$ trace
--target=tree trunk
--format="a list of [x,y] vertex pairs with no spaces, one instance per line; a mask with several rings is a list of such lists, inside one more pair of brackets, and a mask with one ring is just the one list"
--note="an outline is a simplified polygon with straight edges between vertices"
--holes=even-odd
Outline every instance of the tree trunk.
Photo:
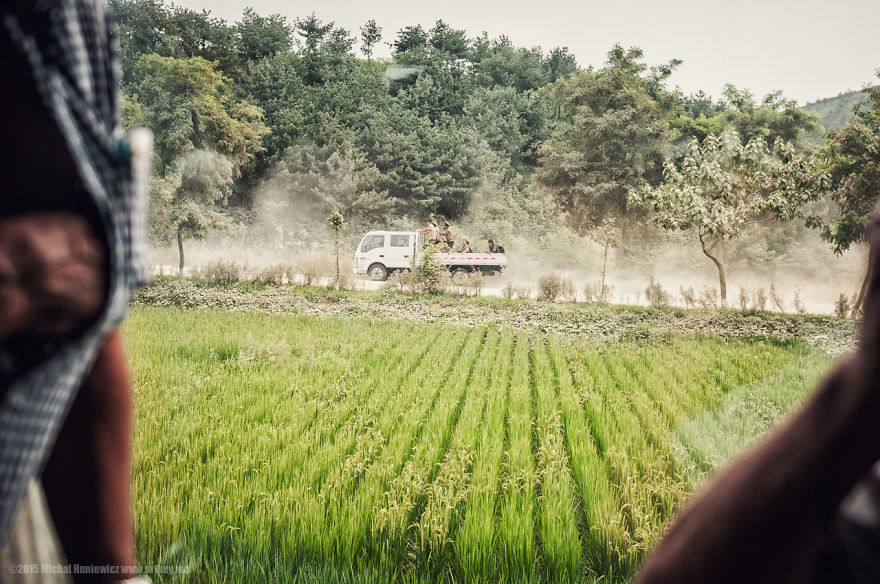
[[724,268],[722,263],[717,257],[712,255],[710,251],[714,246],[707,248],[703,235],[701,233],[699,237],[701,244],[703,253],[716,265],[719,274],[720,294],[721,307],[726,305],[726,297],[727,293],[726,286],[726,280]]
[[605,299],[605,284],[606,272],[608,249],[608,245],[605,245],[604,252],[603,265],[601,282],[599,303],[604,303]]
[[183,243],[182,228],[178,226],[177,235],[177,239],[179,255],[179,265],[178,276],[182,278],[184,274],[183,275],[184,265],[184,250]]
[[339,259],[339,232],[337,232],[336,237],[335,243],[336,259],[336,288],[339,289],[341,288],[340,276]]
[[623,267],[625,261],[627,256],[626,251],[628,239],[628,220],[624,210],[619,218],[620,238],[620,244],[617,250],[617,254],[616,262],[619,267]]
[[866,269],[866,273],[858,296],[853,306],[852,310],[850,314],[850,318],[855,318],[858,313],[864,298],[869,281],[871,277],[871,268],[870,263]]

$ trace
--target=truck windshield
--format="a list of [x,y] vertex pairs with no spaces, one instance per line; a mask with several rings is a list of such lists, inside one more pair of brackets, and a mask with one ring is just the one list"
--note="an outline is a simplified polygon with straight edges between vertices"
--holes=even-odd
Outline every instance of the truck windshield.
[[372,250],[378,248],[384,247],[384,235],[372,235],[364,238],[363,242],[361,244],[361,252],[364,253]]

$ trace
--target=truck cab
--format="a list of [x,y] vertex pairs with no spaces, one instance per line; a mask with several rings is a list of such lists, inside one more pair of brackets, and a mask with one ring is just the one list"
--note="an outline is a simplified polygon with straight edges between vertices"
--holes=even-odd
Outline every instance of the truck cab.
[[418,233],[398,231],[371,231],[364,236],[354,252],[354,270],[356,274],[368,274],[372,280],[385,280],[389,273],[397,270],[412,269],[422,238]]

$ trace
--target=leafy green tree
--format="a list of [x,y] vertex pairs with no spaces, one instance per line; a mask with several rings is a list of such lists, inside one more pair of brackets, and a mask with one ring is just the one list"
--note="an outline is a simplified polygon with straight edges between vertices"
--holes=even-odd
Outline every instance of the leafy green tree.
[[715,265],[718,271],[721,303],[725,304],[727,296],[726,277],[722,254],[717,251],[723,242],[740,236],[748,226],[773,219],[788,220],[799,215],[804,204],[815,199],[816,193],[809,179],[809,159],[799,153],[787,142],[777,140],[771,152],[761,137],[755,137],[744,146],[735,130],[727,130],[720,136],[710,135],[701,144],[694,139],[679,168],[670,159],[665,166],[665,180],[661,185],[631,192],[630,201],[650,209],[651,219],[664,229],[696,232],[702,251]]
[[676,61],[649,69],[642,61],[643,53],[639,48],[625,49],[617,44],[609,53],[605,66],[600,71],[582,71],[546,87],[543,92],[552,103],[560,108],[566,123],[538,148],[539,163],[534,174],[535,180],[552,198],[563,214],[567,225],[584,236],[607,219],[615,219],[621,231],[621,253],[625,252],[628,236],[627,226],[633,211],[628,205],[628,193],[647,184],[658,184],[662,179],[662,165],[667,144],[674,134],[672,124],[679,112],[676,96],[665,89],[665,82],[680,62]]
[[228,73],[235,70],[239,64],[234,30],[222,20],[211,16],[206,10],[200,12],[173,5],[169,7],[160,0],[110,0],[109,4],[113,9],[117,19],[123,77],[123,87],[128,88],[137,83],[137,62],[144,55],[154,53],[161,56],[182,58],[199,56],[218,63],[220,70]]
[[300,60],[303,69],[301,74],[305,84],[310,86],[319,85],[335,77],[344,76],[349,71],[353,56],[351,52],[355,41],[346,30],[335,26],[333,22],[324,23],[313,14],[308,17],[296,20],[294,24],[294,30],[301,39]]
[[483,182],[488,154],[487,149],[472,129],[448,123],[436,123],[404,107],[399,102],[393,102],[385,109],[371,112],[363,128],[355,134],[355,144],[380,171],[380,190],[387,190],[390,196],[400,201],[399,211],[420,216],[435,214],[453,219],[461,216],[468,207],[476,189]]
[[289,52],[293,44],[293,32],[285,17],[275,14],[264,17],[257,14],[253,9],[248,7],[244,11],[240,20],[235,26],[236,38],[236,44],[240,58],[245,62],[258,60]]
[[678,125],[684,138],[695,137],[701,141],[709,134],[722,132],[726,128],[736,129],[744,144],[757,137],[763,139],[770,148],[778,138],[796,144],[807,133],[818,131],[816,123],[818,116],[798,108],[795,101],[785,98],[781,91],[776,91],[765,96],[759,105],[750,91],[727,84],[723,90],[723,100],[714,103],[709,96],[702,92],[689,97],[680,99],[682,105],[691,118],[681,120]]
[[256,153],[252,169],[259,177],[273,164],[284,150],[303,138],[307,131],[309,108],[309,93],[301,78],[299,59],[295,54],[287,52],[249,62],[240,77],[239,89],[249,103],[258,104],[264,113],[263,121],[270,130],[264,137],[262,141],[263,150]]
[[177,242],[179,257],[179,275],[183,275],[185,261],[184,240],[203,238],[210,229],[225,228],[229,223],[228,216],[220,210],[220,205],[225,204],[232,187],[233,163],[229,158],[208,150],[192,150],[179,158],[172,169],[163,176],[155,177],[152,190],[149,224],[151,239],[163,243]]
[[269,130],[260,122],[262,112],[250,103],[235,99],[225,76],[216,69],[216,65],[200,57],[186,58],[163,57],[152,53],[139,58],[137,75],[141,80],[126,102],[136,105],[126,121],[146,125],[153,130],[155,138],[156,165],[158,177],[151,220],[152,232],[159,240],[166,241],[172,236],[178,243],[180,273],[184,266],[183,242],[187,239],[203,237],[209,228],[223,225],[217,205],[218,201],[226,201],[232,189],[232,181],[261,148],[261,138]]
[[578,65],[575,57],[569,51],[568,47],[558,47],[551,50],[549,54],[544,60],[544,67],[547,72],[548,81],[552,82],[570,75],[578,70]]
[[[832,133],[828,145],[818,154],[829,179],[830,197],[839,210],[839,215],[828,222],[823,222],[813,217],[810,224],[821,229],[821,238],[831,244],[835,253],[841,254],[855,244],[866,242],[867,236],[867,227],[870,215],[876,209],[880,195],[880,85],[867,89],[871,101],[856,106],[854,116],[845,127]],[[872,274],[868,270],[852,311],[853,315],[857,314]]]
[[511,87],[495,87],[491,88],[476,88],[465,105],[461,123],[469,126],[486,141],[489,146],[500,158],[509,162],[511,169],[523,173],[529,172],[537,162],[536,147],[540,141],[548,139],[552,128],[552,113],[546,101],[533,91],[518,91]]
[[427,46],[428,38],[427,34],[420,25],[406,26],[398,32],[395,40],[391,43],[392,51],[392,56],[396,59],[405,59],[406,55],[412,51],[424,51]]
[[542,52],[540,48],[515,48],[509,38],[503,35],[491,42],[485,36],[474,41],[470,59],[474,62],[474,75],[476,83],[484,87],[505,86],[521,91],[538,89],[551,81]]
[[381,27],[378,26],[375,20],[370,19],[360,28],[361,36],[361,45],[363,54],[367,57],[368,62],[371,61],[371,57],[373,53],[373,49],[376,44],[381,41],[382,35]]
[[302,143],[293,146],[287,150],[273,170],[271,178],[267,181],[264,190],[272,193],[274,207],[269,215],[283,224],[290,218],[303,217],[320,217],[334,208],[353,220],[358,219],[367,223],[380,221],[391,209],[395,201],[389,197],[387,191],[379,189],[383,179],[375,166],[368,161],[364,155],[349,144],[320,146],[308,143]]
[[215,65],[200,57],[188,58],[162,57],[153,54],[143,56],[138,62],[138,76],[141,80],[134,92],[144,109],[144,121],[154,132],[160,175],[164,175],[169,166],[184,154],[195,149],[210,149],[230,157],[235,175],[261,148],[261,137],[269,130],[261,121],[262,113],[257,107],[246,101],[236,100],[225,76],[216,69]]
[[463,59],[467,56],[469,45],[465,31],[452,28],[442,20],[438,20],[433,28],[429,31],[428,40],[428,44],[437,52],[441,54],[448,59]]

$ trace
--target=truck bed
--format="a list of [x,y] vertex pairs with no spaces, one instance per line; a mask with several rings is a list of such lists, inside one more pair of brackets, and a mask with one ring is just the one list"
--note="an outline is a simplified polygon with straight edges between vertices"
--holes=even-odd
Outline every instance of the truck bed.
[[459,265],[466,266],[506,266],[507,259],[505,254],[495,253],[495,254],[487,252],[483,253],[478,252],[474,253],[437,253],[435,256],[441,263],[447,266],[452,266]]

